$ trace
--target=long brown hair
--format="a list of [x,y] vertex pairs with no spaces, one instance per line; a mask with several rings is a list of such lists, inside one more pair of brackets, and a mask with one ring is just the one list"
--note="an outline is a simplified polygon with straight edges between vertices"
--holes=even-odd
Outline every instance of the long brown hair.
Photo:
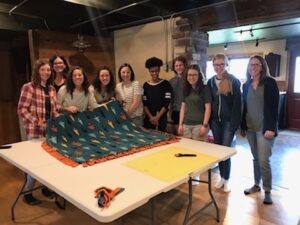
[[50,68],[51,72],[51,74],[48,80],[47,79],[46,86],[47,86],[51,85],[53,82],[53,77],[52,68],[50,63],[48,59],[44,58],[36,60],[32,71],[32,75],[31,80],[32,80],[34,84],[39,85],[41,84],[41,80],[39,72],[39,69],[43,66],[48,64]]
[[[261,69],[259,83],[260,86],[265,78],[270,76],[269,69],[269,68],[266,61],[262,56],[258,55],[255,55],[251,56],[248,63],[248,68],[249,66],[250,61],[254,58],[260,61],[262,70]],[[246,72],[247,82],[250,82],[252,78],[247,67],[247,74]]]
[[[186,71],[188,72],[190,69],[196,70],[198,73],[198,80],[196,86],[196,90],[197,88],[198,93],[201,93],[203,89],[204,85],[203,78],[204,77],[203,74],[200,69],[198,65],[194,64],[189,66],[188,66]],[[192,85],[187,81],[188,74],[187,76],[187,73],[184,79],[184,91],[183,89],[184,95],[185,97],[189,95],[192,89]]]

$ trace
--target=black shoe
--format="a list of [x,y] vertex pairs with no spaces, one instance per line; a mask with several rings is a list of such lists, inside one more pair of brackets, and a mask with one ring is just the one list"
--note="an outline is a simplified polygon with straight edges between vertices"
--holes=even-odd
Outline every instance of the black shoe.
[[255,185],[250,188],[244,190],[244,194],[247,195],[258,192],[260,192],[261,188],[257,185]]
[[273,202],[271,196],[271,192],[267,191],[265,193],[265,197],[263,203],[265,204],[269,204],[267,205],[273,204]]
[[41,202],[37,199],[30,193],[31,194],[25,194],[23,197],[23,201],[27,204],[32,205],[36,205],[40,203]]
[[52,191],[46,187],[43,187],[41,190],[41,192],[45,197],[50,199],[54,198],[55,194],[56,193]]

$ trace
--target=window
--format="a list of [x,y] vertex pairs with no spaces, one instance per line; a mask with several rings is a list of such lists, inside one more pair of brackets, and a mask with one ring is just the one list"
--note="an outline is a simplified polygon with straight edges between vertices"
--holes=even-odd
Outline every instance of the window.
[[[249,61],[249,57],[246,57],[242,58],[234,58],[230,59],[229,66],[227,69],[229,73],[233,74],[233,75],[241,81],[241,83],[244,83],[246,81],[246,77],[247,67]],[[206,78],[208,79],[215,75],[214,69],[212,64],[212,60],[208,60],[207,63],[206,74]]]
[[298,57],[300,56],[296,57],[295,73],[294,80],[294,92],[296,93],[300,93],[300,84],[299,79],[300,81],[300,57]]

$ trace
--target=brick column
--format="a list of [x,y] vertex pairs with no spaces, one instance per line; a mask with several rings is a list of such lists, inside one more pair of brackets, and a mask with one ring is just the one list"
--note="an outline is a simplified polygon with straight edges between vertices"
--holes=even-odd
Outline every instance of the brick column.
[[208,43],[208,33],[200,30],[197,30],[189,18],[181,18],[176,21],[176,25],[172,37],[175,42],[174,47],[175,56],[184,56],[188,60],[188,64],[197,64],[205,75],[206,68],[207,54]]

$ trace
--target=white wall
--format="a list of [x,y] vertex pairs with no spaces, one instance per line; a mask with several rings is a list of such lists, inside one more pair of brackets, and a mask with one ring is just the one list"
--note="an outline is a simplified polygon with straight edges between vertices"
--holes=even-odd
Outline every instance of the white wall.
[[228,44],[227,50],[225,51],[223,46],[213,47],[208,48],[208,56],[212,56],[218,53],[223,53],[228,55],[233,54],[249,54],[251,55],[259,53],[263,53],[263,55],[266,55],[271,52],[281,55],[280,72],[280,76],[275,78],[277,79],[275,80],[286,80],[286,75],[287,67],[286,69],[287,61],[287,53],[285,50],[285,45],[286,41],[284,40],[278,40],[274,41],[263,41],[265,42],[260,41],[258,47],[255,47],[255,43],[251,42],[252,43],[241,43],[243,44],[236,43],[232,44]]
[[[140,81],[141,84],[150,79],[150,76],[147,69],[145,69],[145,62],[149,57],[156,56],[166,62],[166,48],[164,27],[163,22],[159,21],[116,31],[114,33],[115,57],[116,71],[121,64],[126,62],[132,65],[136,75],[136,79]],[[226,53],[224,50],[223,46],[213,47],[208,47],[208,55],[213,55],[222,52],[226,54],[250,54],[260,53],[267,54],[271,52],[281,55],[280,77],[276,78],[278,80],[286,80],[286,73],[287,53],[285,50],[285,40],[278,40],[274,41],[260,41],[259,46],[255,48],[255,43],[229,44]],[[170,21],[167,21],[168,27],[168,60],[171,60],[170,35]],[[173,73],[170,70],[167,74],[162,68],[161,77],[166,79],[170,79]],[[177,53],[181,48],[176,48]]]
[[[150,80],[150,75],[148,71],[145,67],[145,61],[149,58],[154,56],[160,58],[165,64],[166,56],[166,46],[164,24],[162,21],[159,21],[129,28],[116,31],[114,33],[115,60],[116,70],[118,69],[120,65],[126,62],[132,65],[134,71],[136,75],[136,79],[142,84],[146,81]],[[162,78],[169,79],[171,78],[172,72],[166,73],[162,67],[160,75]],[[169,45],[168,58],[171,55],[170,50],[170,35],[168,35],[168,47]],[[117,71],[116,72],[117,77]]]

